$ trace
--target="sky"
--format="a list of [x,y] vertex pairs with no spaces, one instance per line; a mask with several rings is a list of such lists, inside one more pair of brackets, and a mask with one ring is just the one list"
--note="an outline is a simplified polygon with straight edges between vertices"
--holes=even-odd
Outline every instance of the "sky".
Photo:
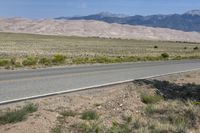
[[164,14],[169,14],[178,13],[180,14],[190,10],[196,9],[200,9],[200,0],[0,0],[0,17],[22,17],[38,19],[39,18],[54,18],[62,16],[70,17],[73,16],[80,16],[98,13],[101,12],[108,12],[124,14],[129,15],[141,15]]

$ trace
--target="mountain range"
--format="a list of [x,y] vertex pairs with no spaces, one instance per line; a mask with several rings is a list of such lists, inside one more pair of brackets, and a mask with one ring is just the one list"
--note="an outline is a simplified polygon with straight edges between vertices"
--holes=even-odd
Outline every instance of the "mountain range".
[[142,15],[129,16],[121,14],[115,14],[107,12],[104,12],[96,14],[86,16],[72,17],[60,17],[54,19],[61,20],[59,19],[72,20],[94,20],[101,21],[109,23],[127,24],[130,25],[138,25],[152,27],[167,28],[189,32],[196,31],[196,32],[200,32],[200,10],[192,10],[182,14],[176,14],[162,15],[158,15],[140,16]]

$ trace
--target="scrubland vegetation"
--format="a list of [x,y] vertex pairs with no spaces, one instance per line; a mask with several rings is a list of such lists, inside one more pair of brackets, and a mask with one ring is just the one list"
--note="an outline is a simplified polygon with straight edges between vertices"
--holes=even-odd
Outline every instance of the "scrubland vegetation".
[[[93,107],[94,111],[89,110],[85,110],[82,114],[75,111],[70,111],[70,113],[66,115],[62,113],[60,118],[58,119],[60,124],[51,130],[54,133],[63,133],[67,132],[82,133],[134,133],[132,132],[141,133],[183,133],[192,132],[196,133],[200,131],[200,115],[199,111],[200,107],[199,104],[195,104],[198,99],[200,99],[195,96],[200,92],[195,92],[199,85],[193,84],[189,88],[185,89],[180,89],[185,87],[189,85],[186,84],[179,87],[178,85],[168,82],[164,89],[157,86],[158,84],[161,86],[167,83],[164,81],[152,80],[146,81],[141,80],[135,82],[141,90],[138,90],[129,86],[125,89],[123,94],[127,95],[121,99],[115,99],[111,99],[114,101],[106,101],[112,103],[111,105],[119,102],[120,104],[116,104],[115,108],[108,107],[106,113],[103,111],[108,103],[96,104],[95,103]],[[141,106],[133,111],[129,111],[131,107],[127,107],[126,102],[132,102],[134,101],[141,105]],[[173,91],[179,90],[182,95],[180,98],[176,93],[172,94],[170,86],[171,87],[177,88]],[[66,125],[66,119],[75,119],[78,121],[76,123]],[[133,99],[131,95],[141,96],[137,99]],[[155,86],[147,90],[146,85],[150,85]],[[106,121],[112,121],[112,124],[106,124]],[[192,88],[193,88],[193,91],[186,91]],[[119,112],[114,115],[113,112]],[[169,98],[173,96],[173,99]],[[137,113],[133,112],[136,111]],[[77,115],[70,115],[75,114]]]
[[199,59],[200,55],[200,51],[199,50],[200,44],[196,43],[182,42],[172,42],[156,41],[134,40],[111,39],[95,38],[67,37],[61,36],[52,36],[38,35],[24,34],[4,33],[0,33],[0,68],[13,69],[23,67],[29,67],[33,68],[50,66],[57,65],[85,64],[104,63],[117,63],[126,62],[147,61],[168,60],[191,59]]
[[36,106],[32,104],[29,104],[25,106],[20,109],[12,111],[5,112],[0,115],[0,124],[4,124],[13,123],[19,122],[25,120],[28,114],[32,113],[37,111],[37,107]]

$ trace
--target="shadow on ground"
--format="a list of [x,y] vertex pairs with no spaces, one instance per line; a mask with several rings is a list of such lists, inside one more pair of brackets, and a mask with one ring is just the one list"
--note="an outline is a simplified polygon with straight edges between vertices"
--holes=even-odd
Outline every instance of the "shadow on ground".
[[155,88],[157,89],[157,93],[163,95],[165,99],[176,99],[187,100],[200,101],[200,85],[194,84],[187,84],[179,85],[175,83],[172,83],[167,81],[153,80],[149,80],[146,79],[142,80],[138,80],[133,82],[140,85],[150,85]]

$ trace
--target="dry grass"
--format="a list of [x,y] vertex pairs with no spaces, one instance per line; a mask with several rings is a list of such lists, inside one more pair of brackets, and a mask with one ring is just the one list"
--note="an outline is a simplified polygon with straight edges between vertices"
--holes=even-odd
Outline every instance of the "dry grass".
[[[0,57],[11,57],[11,56],[15,57],[38,56],[53,56],[56,54],[60,54],[65,55],[68,57],[77,57],[104,56],[112,57],[125,56],[159,56],[163,53],[167,53],[171,56],[200,56],[199,50],[194,50],[193,48],[200,46],[200,44],[190,43],[170,42],[135,40],[110,39],[90,38],[73,37],[55,36],[34,35],[28,34],[22,34],[4,33],[0,33]],[[183,48],[187,46],[187,50]],[[154,48],[156,45],[158,48]]]
[[[79,116],[71,118],[73,121],[72,123],[68,123],[68,120],[59,118],[59,126],[52,130],[54,133],[58,131],[63,133],[67,132],[80,133],[130,133],[134,132],[141,133],[164,133],[170,132],[174,133],[181,132],[179,133],[194,132],[198,132],[200,129],[199,125],[200,123],[200,114],[198,110],[200,109],[199,105],[196,105],[189,99],[186,101],[178,99],[173,100],[167,99],[158,102],[153,102],[147,104],[142,99],[134,99],[143,106],[137,108],[133,111],[125,104],[128,100],[132,101],[132,95],[138,95],[138,96],[142,93],[149,91],[151,94],[156,93],[156,88],[151,88],[147,89],[144,85],[140,86],[142,90],[131,90],[129,87],[123,90],[126,95],[121,102],[120,99],[120,98],[113,101],[107,101],[104,103],[96,107],[92,106],[86,108],[97,110],[95,111],[87,111]],[[95,119],[96,112],[99,114],[99,119]],[[115,108],[111,108],[113,104],[116,104]],[[114,102],[120,102],[123,104],[121,106],[120,104]],[[111,106],[109,107],[108,103],[110,102]],[[158,94],[154,96],[158,97]],[[93,119],[87,119],[91,117]],[[144,102],[143,104],[139,102]],[[106,110],[105,112],[102,110]]]
[[[91,38],[72,37],[40,35],[24,34],[4,33],[0,33],[0,67],[8,69],[12,69],[22,67],[34,67],[32,68],[50,66],[54,65],[73,64],[113,63],[127,62],[144,61],[151,61],[162,60],[175,59],[198,58],[200,57],[200,53],[199,49],[193,49],[200,46],[200,44],[196,43],[178,42],[151,41],[139,40],[131,40],[113,39]],[[186,45],[188,47],[185,49]]]
[[5,112],[2,114],[0,114],[0,124],[4,124],[13,123],[19,122],[25,119],[28,114],[32,113],[37,111],[37,107],[36,106],[32,104],[29,104],[25,106],[22,108],[23,109],[11,111]]

